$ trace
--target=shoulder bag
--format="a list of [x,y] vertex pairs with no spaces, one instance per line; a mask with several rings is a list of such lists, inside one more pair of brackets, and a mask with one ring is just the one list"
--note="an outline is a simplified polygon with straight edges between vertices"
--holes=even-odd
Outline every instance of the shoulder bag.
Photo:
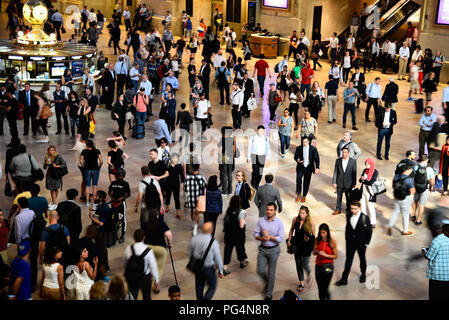
[[204,262],[209,252],[214,240],[214,238],[212,237],[206,250],[202,258],[201,259],[197,259],[192,255],[186,267],[188,270],[195,274],[197,274],[201,272],[203,268]]
[[368,186],[367,185],[369,194],[373,197],[381,194],[386,192],[386,179],[378,179],[370,186]]
[[40,168],[35,169],[33,166],[31,159],[31,155],[28,155],[29,160],[31,167],[31,175],[33,182],[39,181],[43,180],[44,176],[44,173],[42,169]]

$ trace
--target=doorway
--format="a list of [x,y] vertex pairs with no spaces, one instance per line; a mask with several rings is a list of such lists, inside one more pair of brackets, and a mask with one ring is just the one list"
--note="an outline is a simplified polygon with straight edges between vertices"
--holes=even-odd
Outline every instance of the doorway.
[[314,32],[316,28],[317,29],[318,29],[320,35],[321,33],[321,29],[322,11],[322,6],[314,6],[313,21],[313,28],[312,32]]

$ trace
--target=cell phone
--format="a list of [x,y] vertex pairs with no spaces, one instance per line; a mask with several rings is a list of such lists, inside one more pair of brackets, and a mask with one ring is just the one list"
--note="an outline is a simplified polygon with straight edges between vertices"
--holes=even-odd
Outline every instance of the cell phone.
[[423,247],[420,249],[425,252],[426,254],[428,250],[426,249],[428,248]]

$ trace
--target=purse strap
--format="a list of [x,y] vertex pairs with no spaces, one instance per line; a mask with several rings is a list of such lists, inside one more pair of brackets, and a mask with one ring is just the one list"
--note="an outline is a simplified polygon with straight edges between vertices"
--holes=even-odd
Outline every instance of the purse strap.
[[201,260],[201,265],[203,265],[208,254],[213,243],[214,239],[213,237],[212,237],[204,254]]

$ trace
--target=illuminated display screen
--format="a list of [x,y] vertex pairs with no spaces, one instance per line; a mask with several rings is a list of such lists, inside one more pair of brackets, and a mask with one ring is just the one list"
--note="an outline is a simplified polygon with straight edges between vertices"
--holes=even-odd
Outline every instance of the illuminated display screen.
[[280,8],[287,9],[288,7],[288,0],[264,0],[263,2],[263,6],[271,7],[276,8]]
[[436,19],[436,24],[449,25],[449,0],[439,0]]

